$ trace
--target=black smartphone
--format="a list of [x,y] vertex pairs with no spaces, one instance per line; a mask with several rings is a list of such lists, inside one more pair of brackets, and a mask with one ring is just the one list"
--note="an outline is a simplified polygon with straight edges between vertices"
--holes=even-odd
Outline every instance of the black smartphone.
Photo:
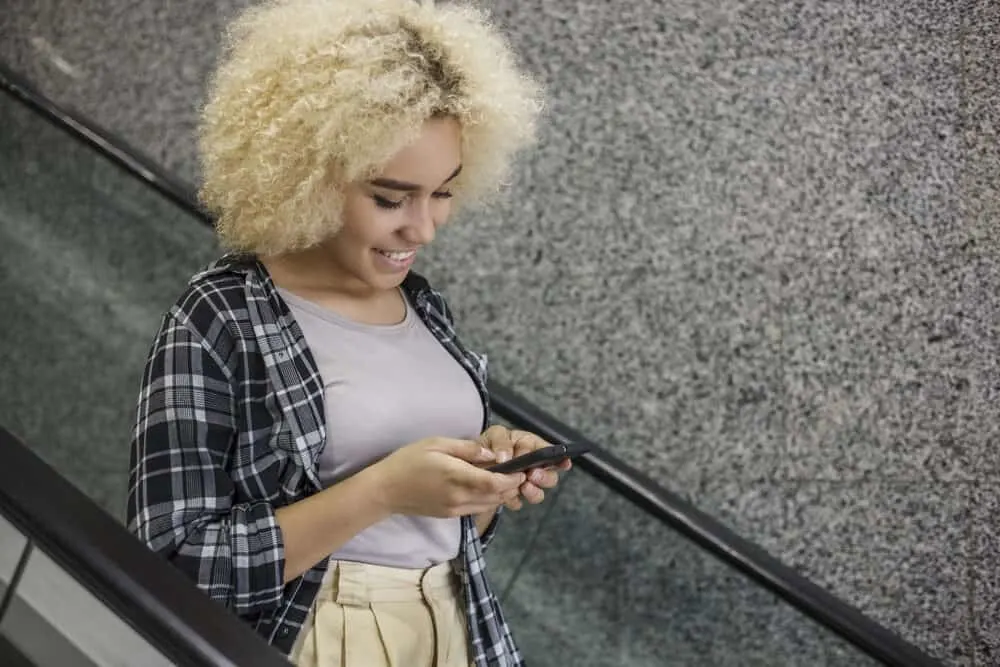
[[492,472],[507,474],[519,472],[534,468],[554,466],[564,459],[577,457],[590,451],[590,446],[581,444],[572,443],[547,446],[526,454],[513,458],[506,462],[493,465],[486,469]]

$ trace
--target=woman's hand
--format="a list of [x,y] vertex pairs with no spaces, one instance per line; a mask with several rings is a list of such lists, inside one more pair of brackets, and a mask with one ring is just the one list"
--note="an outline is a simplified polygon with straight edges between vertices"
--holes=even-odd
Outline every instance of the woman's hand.
[[495,454],[478,442],[432,437],[403,447],[368,468],[369,474],[376,475],[380,501],[389,513],[437,517],[456,517],[493,511],[499,505],[515,500],[526,479],[526,473],[501,474],[489,472],[481,467],[496,462]]
[[[493,425],[480,436],[480,442],[494,453],[497,464],[550,445],[540,437],[527,431],[511,430],[499,425]],[[504,502],[505,506],[515,511],[522,508],[521,496],[530,504],[540,504],[545,498],[544,490],[554,488],[559,482],[558,472],[567,471],[572,467],[572,463],[568,458],[546,469],[538,468],[528,471],[528,476],[520,486],[518,495]]]

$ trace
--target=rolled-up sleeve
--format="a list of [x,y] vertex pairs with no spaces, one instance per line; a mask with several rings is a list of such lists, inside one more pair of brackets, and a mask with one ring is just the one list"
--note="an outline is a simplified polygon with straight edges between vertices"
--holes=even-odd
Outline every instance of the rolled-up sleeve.
[[[265,502],[236,503],[235,485],[229,471],[236,444],[236,413],[233,374],[225,359],[232,357],[232,346],[210,343],[171,313],[164,318],[144,370],[132,440],[127,516],[128,528],[154,551],[162,555],[192,579],[199,588],[240,615],[251,616],[271,610],[281,602],[284,560],[284,546],[272,504]],[[214,337],[225,337],[221,329]]]

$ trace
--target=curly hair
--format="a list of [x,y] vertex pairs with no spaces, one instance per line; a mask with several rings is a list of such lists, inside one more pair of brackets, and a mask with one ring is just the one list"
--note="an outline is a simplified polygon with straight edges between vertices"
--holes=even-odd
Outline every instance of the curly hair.
[[228,28],[221,63],[211,79],[198,133],[203,181],[200,197],[217,219],[216,229],[222,244],[232,250],[260,254],[275,254],[308,248],[336,233],[342,224],[343,186],[360,178],[370,178],[400,149],[417,138],[426,120],[440,116],[456,117],[462,127],[462,172],[452,185],[455,205],[482,202],[503,189],[515,152],[532,143],[542,102],[540,85],[516,66],[514,53],[479,8],[454,4],[433,6],[408,0],[273,0],[242,13]]

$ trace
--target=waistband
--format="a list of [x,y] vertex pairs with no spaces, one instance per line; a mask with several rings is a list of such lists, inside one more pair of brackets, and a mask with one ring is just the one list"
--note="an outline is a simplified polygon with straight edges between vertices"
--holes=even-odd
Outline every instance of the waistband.
[[423,569],[406,569],[349,561],[336,561],[331,559],[316,600],[330,600],[347,605],[366,605],[373,602],[402,602],[451,597],[457,594],[459,581],[453,562],[448,561]]

